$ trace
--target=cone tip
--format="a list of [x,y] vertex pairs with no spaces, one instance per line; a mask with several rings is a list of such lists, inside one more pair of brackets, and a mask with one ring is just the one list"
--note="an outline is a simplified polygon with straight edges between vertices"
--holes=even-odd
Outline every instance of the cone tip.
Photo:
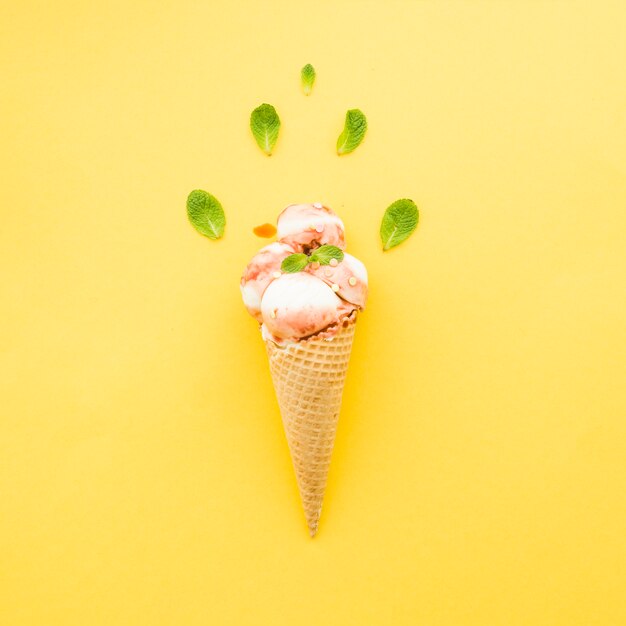
[[315,514],[310,514],[306,515],[306,521],[310,536],[312,539],[317,534],[320,518],[320,510],[318,509]]

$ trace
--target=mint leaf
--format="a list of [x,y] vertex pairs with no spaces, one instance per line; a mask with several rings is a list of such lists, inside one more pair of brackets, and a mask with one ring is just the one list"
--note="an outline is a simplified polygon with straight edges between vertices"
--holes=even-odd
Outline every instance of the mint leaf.
[[344,128],[337,141],[337,154],[340,155],[350,153],[358,147],[364,138],[367,128],[367,121],[365,115],[358,109],[347,110]]
[[301,71],[301,81],[304,94],[308,96],[310,94],[315,81],[316,75],[315,70],[311,64],[306,64]]
[[226,222],[224,211],[219,201],[213,196],[207,192],[202,190],[194,190],[189,195],[187,199],[187,212],[189,220],[197,231],[213,240],[218,239],[223,235]]
[[340,262],[343,260],[344,254],[338,247],[326,244],[316,249],[309,257],[305,254],[301,253],[292,254],[284,259],[281,264],[281,268],[284,272],[291,273],[301,272],[310,263],[318,262],[321,265],[328,265],[333,258]]
[[344,254],[340,248],[326,244],[321,246],[313,252],[309,258],[309,262],[318,262],[322,265],[328,265],[333,258],[340,262],[343,260]]
[[281,264],[282,271],[289,273],[294,273],[302,271],[309,263],[309,259],[306,254],[300,253],[295,253],[297,254],[292,254],[284,259]]
[[409,199],[401,199],[394,202],[387,208],[383,217],[380,229],[380,234],[384,251],[388,250],[398,245],[408,238],[417,226],[419,218],[419,212],[415,203]]
[[268,156],[271,155],[277,140],[280,127],[280,120],[276,111],[272,105],[264,103],[251,112],[250,123],[251,131],[258,145]]

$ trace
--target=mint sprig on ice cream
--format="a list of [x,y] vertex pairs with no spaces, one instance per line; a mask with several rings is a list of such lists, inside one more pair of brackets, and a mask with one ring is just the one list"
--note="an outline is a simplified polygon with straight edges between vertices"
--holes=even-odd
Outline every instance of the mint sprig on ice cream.
[[338,247],[331,245],[325,244],[308,255],[303,253],[294,253],[284,259],[281,264],[281,271],[288,273],[294,273],[302,271],[310,264],[317,263],[320,265],[328,265],[335,266],[343,260],[344,254]]

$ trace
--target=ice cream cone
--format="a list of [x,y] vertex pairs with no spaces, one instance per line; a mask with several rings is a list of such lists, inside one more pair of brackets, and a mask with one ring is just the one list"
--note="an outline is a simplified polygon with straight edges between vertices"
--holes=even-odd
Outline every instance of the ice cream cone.
[[331,337],[316,336],[308,339],[289,343],[284,347],[280,347],[270,340],[266,341],[271,373],[294,468],[307,524],[312,537],[316,534],[320,517],[334,442],[346,374],[352,346],[356,323],[356,312],[350,320],[346,320],[337,334]]
[[240,282],[242,297],[248,311],[260,324],[270,363],[270,368],[309,531],[312,537],[317,532],[334,442],[345,378],[351,351],[357,316],[365,308],[368,290],[367,270],[362,262],[344,251],[346,245],[343,222],[329,207],[317,203],[290,205],[280,214],[277,223],[278,241],[261,249],[246,266]]

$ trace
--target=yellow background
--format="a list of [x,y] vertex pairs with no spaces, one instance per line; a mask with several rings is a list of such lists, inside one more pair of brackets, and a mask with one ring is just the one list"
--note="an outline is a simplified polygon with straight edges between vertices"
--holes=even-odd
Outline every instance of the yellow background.
[[[0,238],[0,622],[7,626],[237,625],[610,626],[626,624],[626,404],[625,377],[626,89],[624,79],[626,5],[621,2],[354,2],[336,3],[116,2],[3,2],[0,14],[2,176]],[[319,536],[308,538],[258,330],[240,302],[238,275],[261,242],[251,230],[296,201],[324,201],[337,209],[347,225],[349,250],[367,263],[371,280],[370,304],[359,325]],[[409,242],[383,255],[377,231],[385,206],[399,197],[412,197],[421,209],[421,224]],[[227,235],[218,243],[199,236],[186,221],[185,198],[198,186],[218,196],[227,211]],[[249,112],[262,101],[275,104],[284,123],[274,157],[264,157],[249,135]],[[371,126],[361,148],[342,159],[333,154],[347,108],[364,110]],[[312,97],[299,92],[299,68],[309,61],[319,74]]]

